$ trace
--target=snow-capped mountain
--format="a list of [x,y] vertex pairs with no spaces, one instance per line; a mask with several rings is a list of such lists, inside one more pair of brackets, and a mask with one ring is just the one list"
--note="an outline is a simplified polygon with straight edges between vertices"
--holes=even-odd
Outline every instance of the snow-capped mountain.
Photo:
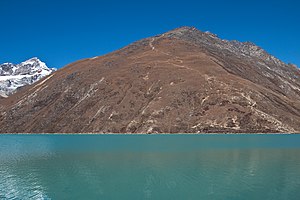
[[17,89],[26,85],[30,85],[44,77],[50,74],[56,70],[55,68],[48,68],[45,63],[39,60],[39,59],[35,57],[30,59],[19,64],[5,63],[0,65],[0,96],[5,97],[6,97],[14,93]]

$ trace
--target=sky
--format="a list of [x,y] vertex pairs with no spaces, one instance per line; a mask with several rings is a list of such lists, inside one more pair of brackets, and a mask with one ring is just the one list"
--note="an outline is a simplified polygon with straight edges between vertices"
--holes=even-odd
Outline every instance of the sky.
[[300,0],[275,0],[271,1],[253,0],[208,0],[204,1],[198,0],[171,1],[155,0],[147,1],[85,0],[0,0],[0,63],[8,62],[19,63],[33,57],[38,57],[50,67],[60,68],[70,63],[80,59],[103,55],[123,47],[137,40],[163,33],[181,26],[192,26],[204,31],[209,31],[216,34],[223,39],[245,41],[251,41],[263,48],[276,57],[288,63],[293,63],[300,66]]

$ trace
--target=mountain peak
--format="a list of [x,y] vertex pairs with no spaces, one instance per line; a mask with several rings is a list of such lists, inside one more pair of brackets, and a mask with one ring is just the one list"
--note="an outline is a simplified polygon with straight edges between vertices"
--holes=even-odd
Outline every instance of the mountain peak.
[[28,61],[39,61],[41,60],[37,57],[33,57],[27,60]]
[[181,35],[185,34],[189,32],[201,32],[201,31],[194,27],[190,26],[184,26],[177,28],[170,31],[165,34],[181,34]]
[[6,97],[7,96],[15,92],[17,89],[26,85],[32,84],[56,70],[55,68],[49,69],[46,65],[46,64],[36,57],[33,57],[19,64],[5,63],[1,65],[0,66],[0,96]]
[[195,45],[201,46],[204,48],[209,49],[209,51],[219,52],[223,54],[226,52],[232,54],[237,57],[246,59],[250,61],[254,59],[260,59],[267,62],[271,65],[275,64],[275,66],[281,68],[287,65],[287,64],[283,62],[271,55],[260,47],[252,42],[246,41],[248,42],[241,42],[236,40],[232,40],[232,41],[220,38],[215,34],[209,31],[203,32],[194,27],[184,26],[170,31],[164,34],[166,36],[170,38],[175,38],[186,41]]
[[41,61],[38,57],[34,57],[32,58],[31,58],[23,62],[41,62]]
[[32,58],[31,58],[21,63],[22,65],[22,63],[25,64],[32,64],[30,65],[35,64],[40,64],[44,65],[44,61],[43,63],[39,58],[35,57],[34,57]]
[[191,26],[181,26],[183,27],[179,27],[173,30],[183,31],[186,31],[197,30],[195,27]]

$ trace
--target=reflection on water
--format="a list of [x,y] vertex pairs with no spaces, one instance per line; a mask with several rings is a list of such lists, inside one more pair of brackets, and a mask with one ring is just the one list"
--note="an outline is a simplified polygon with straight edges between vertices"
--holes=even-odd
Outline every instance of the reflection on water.
[[250,136],[188,136],[184,135],[178,136],[78,136],[45,135],[41,136],[1,135],[0,140],[0,199],[234,199],[300,199],[300,136],[280,136],[274,135],[266,136],[260,135]]

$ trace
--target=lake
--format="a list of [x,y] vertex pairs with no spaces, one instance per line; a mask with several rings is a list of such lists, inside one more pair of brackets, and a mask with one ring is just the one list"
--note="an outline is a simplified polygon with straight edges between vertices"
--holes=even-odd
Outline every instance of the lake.
[[0,199],[123,199],[127,200],[153,199],[212,200],[249,200],[257,199],[284,200],[300,200],[300,135],[0,135]]

